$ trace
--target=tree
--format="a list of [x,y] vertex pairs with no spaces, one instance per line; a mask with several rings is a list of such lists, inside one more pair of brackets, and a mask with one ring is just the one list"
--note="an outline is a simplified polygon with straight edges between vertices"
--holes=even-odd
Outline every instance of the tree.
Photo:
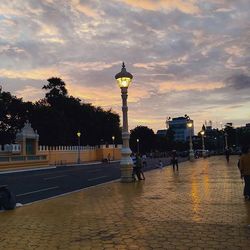
[[65,84],[61,79],[56,77],[52,77],[47,80],[48,82],[48,84],[43,86],[43,89],[48,90],[50,91],[46,93],[45,97],[48,103],[52,105],[55,104],[57,104],[59,100],[67,96],[68,94],[68,92],[65,86]]
[[14,143],[15,136],[17,132],[23,125],[28,116],[29,111],[32,109],[32,103],[30,102],[23,102],[22,99],[11,95],[11,93],[7,92],[0,92],[0,140],[1,144],[5,144]]
[[155,135],[152,129],[149,128],[145,126],[138,126],[132,130],[131,131],[130,142],[130,146],[133,152],[137,152],[137,139],[139,139],[139,150],[141,154],[148,153],[154,150],[155,148]]

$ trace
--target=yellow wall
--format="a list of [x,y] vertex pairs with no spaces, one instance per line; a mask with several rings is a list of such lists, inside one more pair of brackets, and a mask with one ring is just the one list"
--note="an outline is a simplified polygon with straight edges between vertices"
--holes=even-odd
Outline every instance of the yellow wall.
[[[110,159],[113,160],[113,152],[114,152],[114,160],[120,160],[121,158],[121,153],[119,148],[115,148],[114,151],[113,151],[113,148],[98,148],[96,149],[80,151],[80,158],[81,162],[85,162],[102,161],[102,159],[107,158],[110,153]],[[73,151],[53,150],[46,150],[44,151],[39,151],[38,155],[39,154],[43,155],[47,155],[47,158],[50,165],[59,164],[77,163],[78,155],[78,151]]]
[[[16,169],[26,167],[37,167],[47,165],[56,165],[73,164],[77,163],[78,157],[78,150],[67,151],[61,150],[40,150],[37,155],[44,155],[48,158],[43,160],[38,161],[36,160],[14,161],[10,161],[0,162],[0,170],[3,169],[15,168]],[[97,148],[80,151],[80,158],[81,162],[88,162],[101,161],[105,158],[107,158],[110,153],[110,160],[113,160],[113,152],[114,154],[114,160],[121,160],[121,152],[120,148],[109,148],[103,147],[101,148]],[[0,152],[0,156],[12,158],[10,157],[16,154],[7,153]]]

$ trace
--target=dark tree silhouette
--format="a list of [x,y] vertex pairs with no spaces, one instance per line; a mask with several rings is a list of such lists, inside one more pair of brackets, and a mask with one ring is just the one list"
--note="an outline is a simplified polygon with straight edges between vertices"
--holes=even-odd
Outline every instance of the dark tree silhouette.
[[132,130],[131,129],[130,142],[130,146],[133,152],[137,152],[137,139],[139,139],[139,150],[141,154],[146,153],[148,153],[155,150],[155,135],[153,130],[145,126],[137,126],[137,127]]

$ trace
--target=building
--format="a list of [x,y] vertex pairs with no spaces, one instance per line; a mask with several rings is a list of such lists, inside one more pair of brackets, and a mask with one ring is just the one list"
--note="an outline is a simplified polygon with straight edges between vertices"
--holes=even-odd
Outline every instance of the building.
[[158,136],[162,137],[166,137],[167,133],[167,129],[160,129],[162,130],[158,130],[156,134]]
[[[187,117],[176,117],[178,118],[173,118],[173,119],[168,121],[169,127],[173,132],[174,130],[174,140],[177,141],[185,141],[189,140],[190,132],[192,137],[194,134],[194,124],[193,120],[189,120],[189,118]],[[187,122],[190,121],[191,121],[193,125],[191,126],[193,127],[189,128],[187,126]]]

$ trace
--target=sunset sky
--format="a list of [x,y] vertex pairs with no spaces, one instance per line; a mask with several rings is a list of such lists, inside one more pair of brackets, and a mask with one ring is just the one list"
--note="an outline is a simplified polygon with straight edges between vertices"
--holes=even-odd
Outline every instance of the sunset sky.
[[77,0],[0,0],[0,83],[4,89],[25,100],[34,101],[44,97],[45,92],[41,88],[51,76],[60,77],[65,82],[70,95],[81,98],[85,102],[91,103],[121,114],[121,100],[120,91],[113,76],[121,70],[121,62],[125,62],[127,70],[135,76],[129,90],[129,126],[131,130],[138,125],[144,125],[154,129],[164,129],[166,117],[174,117],[188,114],[195,122],[195,130],[199,131],[205,120],[212,120],[215,127],[220,127],[220,123],[232,122],[237,127],[250,121],[250,0]]

